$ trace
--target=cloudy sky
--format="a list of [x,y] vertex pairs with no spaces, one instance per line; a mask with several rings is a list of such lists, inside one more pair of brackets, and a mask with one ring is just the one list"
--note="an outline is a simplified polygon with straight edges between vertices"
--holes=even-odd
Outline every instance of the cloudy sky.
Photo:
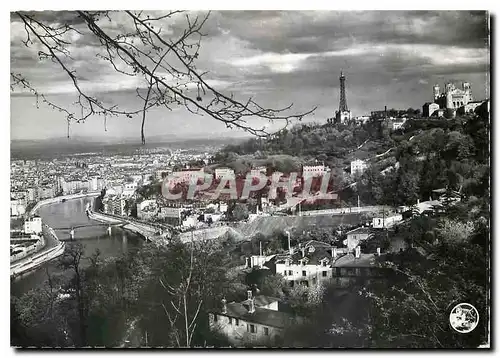
[[[367,114],[371,111],[385,108],[419,108],[432,97],[432,84],[471,81],[473,94],[478,100],[489,97],[488,71],[489,67],[488,29],[486,13],[479,12],[413,12],[261,11],[213,11],[205,25],[200,56],[197,61],[197,68],[209,72],[207,78],[214,87],[243,101],[250,96],[265,107],[282,107],[292,103],[296,112],[317,108],[305,121],[324,122],[333,115],[339,104],[339,75],[342,70],[347,78],[347,104],[355,116]],[[125,107],[140,105],[135,95],[137,87],[141,87],[141,79],[126,77],[115,72],[107,63],[95,57],[102,50],[73,12],[46,12],[38,16],[45,21],[58,23],[69,21],[83,31],[83,35],[75,34],[68,38],[72,55],[71,68],[75,70],[83,87],[106,102]],[[76,98],[69,79],[52,63],[39,61],[36,56],[41,47],[36,44],[27,49],[22,42],[26,37],[21,21],[13,14],[11,18],[11,72],[21,73],[57,105],[71,107]],[[20,89],[11,93],[11,139],[33,139],[66,136],[65,116],[41,104],[37,109],[35,98]],[[226,130],[225,126],[208,117],[195,116],[181,107],[170,111],[163,109],[149,112],[146,127],[146,136],[161,135],[174,135],[182,137],[221,136],[239,136],[242,132]],[[112,118],[107,120],[107,132],[102,118],[95,117],[71,127],[72,136],[114,140],[121,137],[140,137],[140,119]],[[111,34],[127,31],[126,15],[115,12],[112,22],[103,23],[103,29]],[[164,25],[164,34],[175,36],[185,24],[183,15]],[[278,123],[270,129],[280,128]]]

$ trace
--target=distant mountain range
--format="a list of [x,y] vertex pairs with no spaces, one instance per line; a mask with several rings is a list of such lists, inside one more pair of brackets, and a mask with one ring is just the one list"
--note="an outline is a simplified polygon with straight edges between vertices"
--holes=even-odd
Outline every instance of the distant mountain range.
[[39,140],[11,140],[11,157],[14,159],[43,158],[80,153],[95,152],[129,152],[139,148],[153,148],[161,146],[167,146],[174,149],[181,148],[193,148],[207,146],[221,146],[240,143],[246,137],[240,138],[229,137],[221,138],[210,137],[206,138],[184,138],[173,136],[152,136],[146,138],[146,144],[142,145],[139,138],[116,138],[110,139],[82,137],[75,136],[68,138],[64,137],[43,139]]
[[[124,144],[140,144],[140,138],[136,137],[131,137],[125,138],[121,137],[103,138],[99,138],[75,136],[71,136],[70,138],[65,137],[61,137],[42,139],[17,139],[11,140],[11,148],[24,148],[28,146],[52,146],[57,145],[68,146],[95,144],[107,145]],[[188,142],[211,143],[219,142],[224,144],[229,143],[236,143],[250,138],[250,135],[235,137],[217,137],[212,135],[206,136],[198,136],[182,137],[174,135],[158,135],[154,136],[148,136],[146,139],[146,145],[153,144]]]

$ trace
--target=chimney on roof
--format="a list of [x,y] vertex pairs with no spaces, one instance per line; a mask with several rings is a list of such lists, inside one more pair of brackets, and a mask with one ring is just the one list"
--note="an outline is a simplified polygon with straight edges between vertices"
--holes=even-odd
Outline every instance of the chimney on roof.
[[377,256],[380,256],[381,252],[381,251],[380,247],[377,247],[376,251],[377,249]]
[[247,290],[247,299],[250,300],[252,299],[252,290]]
[[332,258],[334,261],[337,257],[337,248],[335,247],[333,248],[332,249]]
[[305,249],[303,246],[301,249],[302,253],[302,257],[305,257]]
[[254,313],[255,311],[254,299],[252,299],[254,298],[250,299],[249,306],[249,313]]
[[245,262],[246,260],[245,267],[246,268],[250,267],[249,266],[249,261],[248,263],[249,258],[247,257],[245,257]]
[[355,249],[355,258],[360,258],[361,251],[360,250],[360,246],[357,246]]
[[226,304],[227,302],[225,298],[224,298],[220,301],[222,301],[222,313],[225,314],[227,313],[227,306]]

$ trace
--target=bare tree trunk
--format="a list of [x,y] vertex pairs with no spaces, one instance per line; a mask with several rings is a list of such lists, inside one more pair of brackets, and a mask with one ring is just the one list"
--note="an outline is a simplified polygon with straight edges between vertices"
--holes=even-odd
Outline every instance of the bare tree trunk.
[[53,293],[53,285],[51,276],[49,272],[48,267],[46,267],[45,271],[47,276],[50,293],[50,317],[53,318],[53,308],[54,304]]
[[[194,245],[192,245],[190,255],[190,264],[187,278],[182,280],[182,282],[175,288],[167,283],[165,284],[160,278],[160,283],[170,294],[178,299],[177,305],[171,300],[170,302],[175,311],[175,316],[172,317],[165,305],[162,304],[171,326],[174,332],[178,347],[182,347],[181,343],[181,338],[175,325],[178,316],[183,316],[184,321],[185,347],[191,347],[192,338],[196,329],[196,320],[199,314],[203,300],[199,299],[196,311],[194,313],[190,320],[188,309],[188,294],[191,289],[191,281],[194,270]],[[181,304],[183,305],[181,313]]]
[[190,337],[189,333],[188,322],[187,308],[186,297],[186,293],[184,293],[183,297],[184,311],[185,325],[186,343],[186,347],[190,347],[190,341],[189,337]]

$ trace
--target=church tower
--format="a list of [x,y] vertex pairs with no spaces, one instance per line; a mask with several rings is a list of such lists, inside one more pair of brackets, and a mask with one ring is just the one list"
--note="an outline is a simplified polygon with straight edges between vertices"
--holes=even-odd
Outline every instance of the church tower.
[[437,84],[433,86],[433,95],[434,101],[437,101],[439,98],[441,94],[440,91],[440,86]]

